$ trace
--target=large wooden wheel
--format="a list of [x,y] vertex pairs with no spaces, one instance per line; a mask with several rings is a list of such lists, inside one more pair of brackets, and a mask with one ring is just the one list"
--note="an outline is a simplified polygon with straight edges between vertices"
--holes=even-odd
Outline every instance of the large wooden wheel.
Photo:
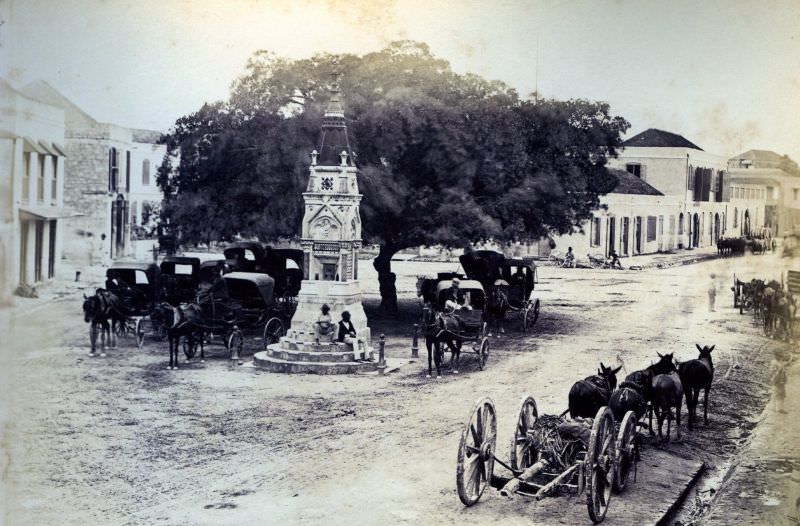
[[493,401],[488,396],[480,399],[475,403],[461,435],[458,451],[456,485],[459,498],[466,507],[477,503],[491,478],[493,473],[494,455],[497,435],[496,428],[496,413]]
[[144,341],[145,337],[144,322],[144,318],[137,318],[135,326],[135,333],[137,348],[142,348]]
[[284,325],[281,319],[276,317],[273,317],[268,320],[264,327],[263,336],[262,338],[265,350],[269,344],[277,343],[286,332]]
[[510,446],[510,465],[514,470],[523,471],[534,464],[538,459],[538,450],[532,448],[532,443],[529,434],[531,432],[538,417],[538,411],[535,400],[529,395],[522,398]]
[[523,332],[527,332],[528,329],[532,327],[538,320],[540,312],[540,301],[537,297],[528,308],[526,308],[523,313]]
[[614,489],[617,493],[621,493],[626,489],[631,469],[635,467],[638,460],[637,441],[637,417],[633,411],[628,411],[623,418],[618,430],[615,447],[614,483],[613,485]]
[[610,501],[614,475],[614,450],[613,446],[614,436],[614,421],[611,411],[605,406],[599,409],[594,419],[585,463],[587,487],[587,506],[590,519],[596,524],[604,520]]
[[489,339],[485,336],[481,341],[477,351],[478,353],[478,361],[479,369],[482,370],[484,369],[489,355]]

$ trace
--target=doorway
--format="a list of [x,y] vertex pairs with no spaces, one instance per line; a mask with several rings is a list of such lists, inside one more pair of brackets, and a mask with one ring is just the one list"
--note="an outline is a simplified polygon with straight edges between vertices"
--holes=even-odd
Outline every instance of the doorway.
[[699,247],[700,235],[701,231],[700,222],[700,216],[696,212],[693,217],[691,236],[691,247],[695,248]]
[[612,252],[615,248],[616,230],[615,218],[611,217],[608,221],[608,238],[606,252],[606,256],[610,256]]
[[625,256],[630,256],[629,247],[629,242],[630,220],[627,216],[622,221],[622,251]]
[[635,243],[635,254],[641,254],[642,250],[642,219],[639,215],[635,219],[635,229],[634,233]]

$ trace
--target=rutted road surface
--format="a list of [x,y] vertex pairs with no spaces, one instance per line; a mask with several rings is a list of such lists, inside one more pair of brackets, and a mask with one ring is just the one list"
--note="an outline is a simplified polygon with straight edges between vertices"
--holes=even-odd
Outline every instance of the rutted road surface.
[[[731,458],[754,425],[768,395],[766,383],[769,344],[747,317],[734,312],[729,288],[733,274],[775,275],[777,260],[767,256],[713,261],[695,265],[646,272],[541,268],[536,295],[543,300],[542,316],[531,334],[524,335],[510,322],[507,335],[493,339],[487,370],[478,372],[474,356],[465,352],[458,376],[448,370],[441,380],[426,379],[422,360],[386,377],[278,375],[231,365],[214,346],[205,363],[182,364],[180,371],[166,371],[164,344],[150,340],[141,351],[126,342],[103,359],[87,357],[86,333],[77,296],[39,311],[35,322],[10,319],[9,344],[3,344],[10,412],[4,445],[8,453],[6,509],[7,524],[269,524],[273,523],[380,524],[449,524],[458,523],[550,524],[588,522],[583,498],[548,499],[537,505],[522,497],[510,503],[489,489],[477,506],[465,509],[455,493],[455,461],[459,432],[476,397],[491,395],[499,411],[498,448],[504,457],[520,397],[527,392],[536,397],[540,413],[561,413],[571,383],[596,371],[599,362],[624,366],[627,372],[649,365],[658,352],[674,352],[679,359],[696,358],[695,343],[714,344],[718,381],[711,393],[710,424],[689,433],[684,419],[684,442],[662,446],[650,444],[651,455],[640,465],[640,482],[647,481],[648,459],[681,457],[680,467],[702,459],[714,467]],[[397,264],[403,311],[400,321],[372,316],[373,333],[386,332],[389,356],[409,356],[408,328],[417,304],[411,292],[415,275],[453,269],[453,264]],[[631,494],[612,499],[607,524],[641,524],[659,518],[640,514],[648,505],[622,506],[623,499],[637,499],[635,486]],[[708,313],[706,293],[714,272],[721,287],[715,313]],[[655,482],[638,491],[655,491],[667,501],[681,489]],[[367,314],[374,313],[377,300],[370,296]]]

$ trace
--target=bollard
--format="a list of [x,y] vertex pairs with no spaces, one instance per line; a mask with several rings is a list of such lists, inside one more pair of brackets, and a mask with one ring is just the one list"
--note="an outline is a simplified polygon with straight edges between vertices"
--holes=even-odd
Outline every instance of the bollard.
[[412,359],[417,359],[419,354],[418,342],[419,338],[419,324],[415,323],[414,326],[414,330],[413,335],[411,353],[412,351]]
[[380,375],[384,375],[387,367],[385,359],[385,335],[381,333],[379,344],[379,359],[377,367]]

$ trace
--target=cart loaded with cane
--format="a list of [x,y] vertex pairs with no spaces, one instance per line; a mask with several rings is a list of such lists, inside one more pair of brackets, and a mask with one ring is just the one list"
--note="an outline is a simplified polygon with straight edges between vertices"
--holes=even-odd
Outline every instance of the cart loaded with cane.
[[[511,498],[516,494],[539,499],[564,493],[586,494],[589,517],[595,523],[603,522],[609,505],[612,488],[618,492],[624,490],[630,472],[636,468],[636,417],[632,411],[627,413],[618,427],[608,407],[600,408],[594,419],[569,419],[562,416],[539,415],[534,397],[524,396],[522,400],[513,431],[508,462],[497,457],[497,417],[494,402],[488,397],[480,398],[475,404],[462,432],[459,444],[457,464],[457,491],[460,499],[466,507],[476,504],[488,485],[498,489],[503,496]],[[494,473],[495,462],[509,472],[502,476]]]

